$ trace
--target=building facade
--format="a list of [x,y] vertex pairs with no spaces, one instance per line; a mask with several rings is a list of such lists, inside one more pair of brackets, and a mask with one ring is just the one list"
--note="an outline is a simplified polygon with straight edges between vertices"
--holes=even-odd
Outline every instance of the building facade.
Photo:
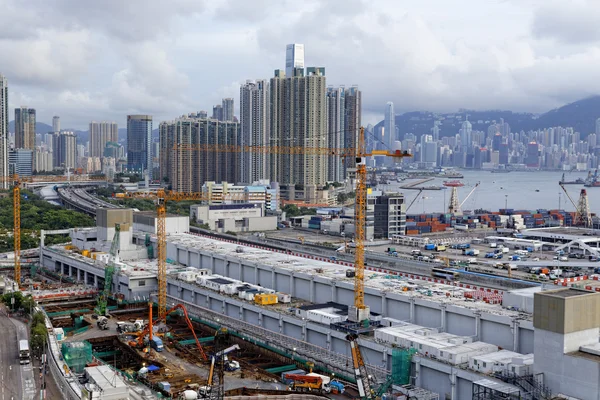
[[9,182],[7,178],[8,176],[8,138],[9,132],[8,127],[9,123],[8,102],[8,79],[0,73],[0,179],[0,188],[7,189]]
[[267,151],[270,142],[269,119],[269,83],[265,80],[258,80],[256,81],[247,81],[240,89],[240,133],[241,141],[240,145],[244,147],[248,146],[257,147],[257,151],[242,151],[240,154],[241,180],[246,183],[269,178],[269,154]]
[[44,150],[38,147],[36,150],[35,159],[35,166],[34,171],[39,172],[48,172],[53,171],[54,167],[53,160],[53,152],[51,151]]
[[226,98],[222,99],[222,121],[234,121],[234,99],[232,98]]
[[[238,182],[240,178],[240,158],[238,153],[229,149],[238,145],[239,131],[239,124],[235,122],[222,122],[212,119],[183,118],[178,120],[167,122],[162,122],[159,127],[160,139],[160,172],[161,180],[169,183],[173,190],[183,192],[199,192],[205,182],[210,181],[221,181]],[[184,147],[174,149],[180,145]]]
[[53,130],[53,132],[60,132],[61,128],[60,121],[60,117],[58,116],[53,116],[52,124]]
[[118,127],[117,123],[104,121],[100,122],[92,121],[89,125],[89,156],[94,157],[103,157],[106,145],[110,142],[118,142]]
[[395,194],[389,193],[377,197],[374,206],[374,234],[375,238],[391,238],[395,235],[404,235],[406,228],[406,206],[404,200],[404,196],[401,194]]
[[289,77],[293,76],[295,67],[296,68],[304,69],[304,44],[288,44],[286,47],[286,65],[285,74]]
[[[326,86],[325,69],[320,67],[310,67],[305,70],[296,68],[293,76],[288,77],[280,70],[275,70],[275,75],[270,82],[270,101],[271,107],[270,118],[271,146],[281,149],[289,149],[289,151],[271,152],[271,181],[279,182],[282,186],[282,194],[289,199],[302,199],[312,203],[317,203],[317,193],[327,181],[328,169],[328,155],[318,150],[328,148]],[[294,151],[304,147],[304,151]]]
[[394,143],[397,139],[396,134],[395,118],[394,103],[392,102],[388,102],[385,107],[384,120],[384,124],[383,141],[388,149],[393,149]]
[[36,121],[36,113],[35,109],[29,108],[24,106],[15,109],[15,148],[20,149],[24,149],[35,150],[35,139],[36,131],[35,133]]
[[128,170],[144,173],[152,164],[151,144],[152,140],[152,115],[127,115],[127,166]]
[[54,168],[61,169],[71,169],[77,167],[77,150],[76,135],[72,132],[64,131],[59,133],[54,133],[53,138],[53,160]]
[[14,149],[9,152],[9,174],[12,175],[16,174],[20,176],[31,176],[33,172],[32,168],[33,164],[33,151],[28,149]]

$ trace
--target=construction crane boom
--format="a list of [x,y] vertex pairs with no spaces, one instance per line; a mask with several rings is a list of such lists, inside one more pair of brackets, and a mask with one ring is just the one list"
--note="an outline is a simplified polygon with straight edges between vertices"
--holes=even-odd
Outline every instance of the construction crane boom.
[[[155,201],[157,214],[157,252],[158,272],[157,276],[158,282],[158,312],[159,318],[164,318],[166,314],[167,292],[166,244],[166,206],[168,201],[182,201],[186,200],[205,201],[209,201],[213,199],[207,194],[200,192],[182,192],[166,191],[162,188],[154,192],[143,192],[119,193],[118,198],[133,198],[150,199]],[[222,200],[244,200],[244,193],[225,195]]]
[[474,192],[476,189],[480,184],[480,182],[477,182],[473,188],[463,200],[463,201],[460,203],[459,208],[463,208],[462,207]]
[[345,337],[350,342],[354,373],[359,393],[360,399],[374,399],[373,393],[369,379],[369,375],[360,349],[358,343],[358,335],[354,334],[350,334]]
[[110,261],[105,267],[105,274],[104,289],[99,295],[97,303],[96,313],[102,316],[106,315],[108,299],[112,292],[112,283],[115,270],[119,261],[118,259],[118,255],[120,247],[120,224],[115,224],[115,232],[109,253],[110,255]]
[[409,210],[419,197],[423,191],[424,189],[421,188],[415,197],[411,202],[406,209],[406,212],[410,211]]

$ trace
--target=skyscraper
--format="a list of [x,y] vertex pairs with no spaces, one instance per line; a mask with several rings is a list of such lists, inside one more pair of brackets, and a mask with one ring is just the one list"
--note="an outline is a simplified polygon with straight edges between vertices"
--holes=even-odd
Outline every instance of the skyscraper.
[[[275,70],[275,77],[270,80],[271,110],[270,116],[271,146],[325,148],[329,145],[327,134],[327,110],[325,69],[321,67],[308,67],[304,75],[304,69],[294,68],[294,76],[287,77],[279,70]],[[324,154],[271,154],[271,180],[286,186],[287,196],[291,198],[295,193],[296,188],[303,190],[304,199],[310,202],[316,202],[317,191],[326,183],[328,171],[328,156]]]
[[54,116],[52,122],[53,132],[59,132],[60,130],[60,117],[58,116]]
[[21,148],[28,149],[33,151],[35,148],[35,143],[36,111],[25,106],[15,109],[15,148]]
[[100,122],[92,121],[89,125],[89,157],[103,157],[105,147],[108,142],[118,142],[118,127],[116,122],[105,122],[107,121]]
[[[362,94],[356,85],[345,89],[345,124],[344,141],[343,146],[346,148],[356,148],[358,142],[358,138],[362,124]],[[355,160],[351,157],[346,157],[344,164],[342,177],[343,179],[347,178],[347,170],[350,168],[355,168]],[[368,138],[372,139],[372,131],[370,135],[367,128],[365,131],[365,140],[368,144]]]
[[152,140],[152,115],[127,115],[127,168],[131,171],[143,172],[152,166],[151,142]]
[[461,147],[462,148],[464,153],[466,154],[467,153],[467,149],[471,146],[472,142],[472,124],[467,120],[466,120],[462,123],[460,131]]
[[8,130],[9,117],[8,110],[8,82],[7,78],[0,74],[0,180],[0,188],[7,189],[9,183],[7,178],[8,176]]
[[394,103],[392,102],[388,102],[385,107],[384,120],[384,148],[388,150],[392,150],[394,146],[394,141],[397,141],[396,134],[395,120]]
[[304,44],[288,44],[286,47],[286,67],[285,72],[287,77],[293,77],[293,68],[304,68]]
[[234,121],[234,99],[232,98],[226,98],[222,99],[222,121]]
[[[328,121],[327,127],[328,139],[328,147],[332,149],[339,149],[345,147],[345,91],[343,87],[328,87],[326,92]],[[344,179],[343,175],[344,171],[342,160],[340,154],[333,154],[329,156],[328,165],[328,171],[327,180],[334,182],[342,182]]]
[[[269,145],[269,83],[265,80],[259,80],[255,81],[247,81],[240,89],[240,134],[242,146],[263,146],[265,147]],[[248,152],[244,151],[240,155],[241,180],[245,183],[251,183],[258,180],[269,179],[269,154],[261,151],[255,152]],[[232,109],[233,107],[233,99],[230,99]]]
[[214,105],[213,108],[212,119],[219,120],[217,121],[222,121],[223,119],[223,106],[221,105]]
[[76,135],[72,132],[64,131],[59,133],[54,133],[53,138],[53,163],[55,168],[66,169],[76,168],[77,164],[77,150]]

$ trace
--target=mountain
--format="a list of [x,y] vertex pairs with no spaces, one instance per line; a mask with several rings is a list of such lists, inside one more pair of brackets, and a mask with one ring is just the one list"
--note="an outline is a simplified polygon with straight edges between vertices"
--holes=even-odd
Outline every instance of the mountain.
[[[425,111],[409,112],[402,114],[396,115],[395,121],[402,137],[406,133],[412,133],[418,136],[422,134],[430,134],[435,121],[442,121],[440,136],[451,136],[458,133],[462,123],[467,114],[474,130],[486,131],[492,121],[498,122],[501,118],[510,125],[512,132],[526,131],[558,126],[567,127],[573,127],[575,131],[581,133],[582,138],[595,131],[595,120],[600,117],[600,96],[593,96],[566,105],[543,114],[517,113],[510,111],[495,110],[479,111],[462,109],[454,113],[434,113]],[[380,121],[375,127],[383,126],[384,121]]]
[[[52,126],[42,122],[36,122],[36,133],[44,134],[45,133],[52,132],[53,128]],[[9,132],[15,133],[15,125],[14,120],[9,122]]]

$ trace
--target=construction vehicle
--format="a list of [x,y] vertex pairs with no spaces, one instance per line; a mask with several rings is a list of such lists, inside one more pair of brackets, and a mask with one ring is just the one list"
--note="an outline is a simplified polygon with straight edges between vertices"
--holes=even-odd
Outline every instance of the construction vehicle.
[[97,327],[102,330],[107,330],[109,329],[108,322],[108,318],[104,316],[99,316],[98,320],[97,321]]
[[291,380],[290,388],[295,391],[305,392],[314,391],[329,393],[331,391],[330,382],[330,378],[326,376],[311,373],[306,375],[292,374],[286,374],[286,379]]
[[163,347],[162,340],[153,337],[153,326],[167,318],[165,317],[176,310],[180,310],[184,313],[184,318],[195,340],[201,358],[206,361],[207,359],[206,355],[196,335],[192,324],[184,305],[178,304],[167,311],[164,316],[160,316],[156,320],[152,321],[152,302],[149,305],[149,317],[147,326],[142,331],[137,334],[137,340],[129,342],[129,346],[136,348],[144,348],[146,335],[148,335],[148,339],[147,343],[156,351],[162,351]]
[[110,250],[110,261],[105,267],[105,278],[103,291],[99,294],[95,311],[100,316],[105,316],[107,310],[108,298],[112,293],[113,276],[115,272],[116,266],[119,262],[118,255],[120,247],[120,224],[115,224],[115,232]]

